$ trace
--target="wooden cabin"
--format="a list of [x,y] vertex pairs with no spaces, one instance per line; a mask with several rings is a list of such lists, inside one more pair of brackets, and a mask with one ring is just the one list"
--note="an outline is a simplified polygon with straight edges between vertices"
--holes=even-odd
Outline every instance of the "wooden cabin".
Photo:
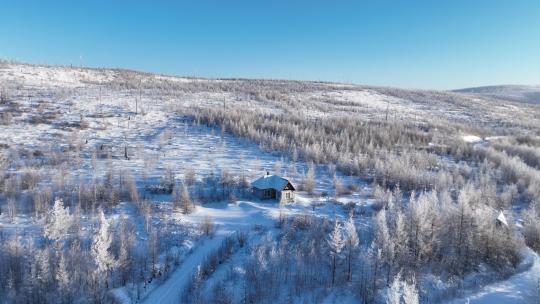
[[262,200],[275,200],[281,203],[289,203],[294,202],[295,187],[292,184],[288,179],[275,175],[270,175],[268,171],[267,174],[257,179],[251,183],[252,194]]

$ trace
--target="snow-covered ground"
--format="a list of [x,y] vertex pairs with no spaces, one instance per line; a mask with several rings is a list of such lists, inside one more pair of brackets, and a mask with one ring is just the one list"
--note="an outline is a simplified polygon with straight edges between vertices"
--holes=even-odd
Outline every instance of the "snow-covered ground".
[[181,297],[181,294],[191,275],[195,272],[206,256],[219,247],[224,239],[223,232],[219,230],[218,234],[211,239],[205,241],[191,251],[187,258],[183,260],[179,268],[174,271],[169,279],[159,286],[143,299],[143,303],[158,303],[169,304],[177,303]]
[[468,291],[469,294],[461,298],[452,300],[446,303],[451,304],[465,303],[486,304],[526,303],[540,303],[540,260],[537,254],[529,250],[526,258],[523,263],[523,271],[508,278],[508,279],[490,284],[481,288],[477,291]]
[[215,203],[197,207],[196,211],[181,219],[194,223],[202,223],[205,217],[211,216],[217,226],[215,234],[212,238],[207,238],[200,245],[193,249],[178,269],[177,268],[168,280],[150,292],[150,294],[143,299],[143,303],[178,303],[178,299],[180,299],[185,286],[193,273],[198,270],[196,269],[210,253],[218,248],[226,237],[240,231],[248,231],[252,229],[257,225],[271,228],[275,223],[272,216],[277,210],[276,203],[257,203],[240,201],[235,204],[219,203]]
[[[358,208],[369,208],[373,201],[370,182],[358,177],[346,176],[323,165],[316,165],[316,196],[298,190],[295,204],[286,205],[281,211],[277,203],[243,199],[235,203],[219,202],[198,205],[190,215],[171,212],[169,195],[157,195],[143,191],[146,184],[158,184],[168,171],[177,179],[183,179],[188,169],[195,170],[197,182],[202,183],[204,178],[226,172],[252,180],[270,171],[275,174],[288,176],[294,184],[300,184],[309,164],[263,150],[256,144],[178,115],[173,110],[178,106],[222,106],[226,101],[273,110],[271,103],[263,103],[242,95],[237,96],[229,92],[183,92],[179,95],[164,96],[156,95],[148,88],[140,92],[133,88],[110,89],[106,83],[120,79],[121,72],[114,70],[72,69],[61,67],[46,67],[14,64],[0,70],[0,81],[23,87],[13,99],[19,104],[11,123],[0,126],[0,153],[14,155],[25,149],[39,156],[39,151],[68,151],[73,157],[69,164],[77,168],[67,171],[59,166],[53,169],[81,184],[104,176],[112,169],[129,171],[136,179],[136,183],[144,197],[160,212],[154,220],[159,225],[165,215],[183,227],[196,227],[210,217],[216,225],[214,236],[186,239],[185,251],[178,266],[164,282],[154,281],[148,285],[141,300],[145,303],[178,303],[184,286],[208,254],[216,250],[225,238],[239,231],[247,232],[249,242],[256,242],[260,230],[273,232],[279,215],[305,214],[331,219],[348,217],[344,205],[351,202]],[[463,111],[466,106],[460,102],[420,101],[385,93],[385,89],[332,85],[333,90],[291,94],[290,98],[306,101],[305,115],[312,117],[358,114],[374,120],[390,119],[422,121],[422,117],[431,115],[460,120],[471,119],[481,107],[483,100],[472,100],[471,112]],[[532,267],[501,282],[491,284],[450,303],[516,303],[535,299],[540,278],[539,257],[531,252],[527,260]],[[0,217],[1,231],[21,231],[38,236],[43,222],[21,213],[12,222],[4,212]],[[511,115],[525,115],[526,109],[508,105],[497,105],[493,111],[488,111],[480,119],[487,122],[512,121]],[[153,75],[146,75],[166,85],[172,83],[204,85],[207,80]],[[318,195],[324,193],[333,196],[333,183],[334,173],[346,187],[352,184],[351,193],[335,197],[336,203]],[[129,202],[122,202],[106,216],[115,221],[134,214]],[[333,303],[353,301],[349,296],[332,293],[324,302]],[[133,299],[127,286],[115,290],[115,296],[126,302]],[[460,138],[467,143],[476,144],[484,142],[480,135],[465,134]],[[370,224],[370,214],[356,218],[356,225],[366,228]],[[143,223],[138,223],[139,237],[145,238]],[[72,128],[69,124],[84,123],[86,128]],[[52,118],[39,121],[50,113]]]
[[[245,140],[236,138],[216,128],[211,128],[177,116],[169,111],[171,101],[160,101],[146,95],[142,97],[138,106],[144,108],[144,114],[136,114],[133,98],[124,92],[101,89],[93,84],[114,79],[114,71],[83,70],[41,67],[35,68],[23,65],[15,66],[1,74],[5,81],[23,81],[27,94],[16,98],[22,114],[13,118],[12,124],[2,126],[0,134],[0,144],[10,147],[9,153],[22,149],[41,151],[69,150],[71,146],[77,146],[76,156],[78,170],[63,171],[63,175],[73,180],[87,181],[105,176],[109,170],[125,170],[133,175],[145,198],[153,202],[161,213],[153,220],[159,224],[159,217],[170,209],[161,210],[160,202],[167,202],[171,198],[144,192],[144,184],[157,184],[167,171],[172,172],[175,178],[182,178],[188,168],[194,169],[198,183],[211,174],[220,175],[224,170],[236,176],[244,175],[251,180],[270,171],[276,174],[289,176],[294,184],[298,184],[308,168],[308,164],[291,160],[260,149],[257,145]],[[273,202],[240,201],[235,204],[213,203],[197,206],[194,212],[188,215],[172,214],[173,220],[183,227],[193,227],[201,224],[206,217],[211,217],[216,226],[215,237],[184,242],[186,247],[178,268],[162,283],[155,281],[144,288],[143,303],[177,303],[184,285],[206,256],[220,246],[224,238],[238,231],[251,231],[255,229],[274,229],[276,219],[280,212],[278,204]],[[339,205],[325,204],[323,199],[300,192],[297,196],[297,204],[284,206],[283,214],[310,214],[331,218],[347,216]],[[0,216],[0,226],[3,231],[20,231],[39,235],[41,223],[21,213],[12,222],[5,213]],[[371,187],[359,178],[346,176],[337,173],[345,185],[352,183],[360,186],[358,191],[336,198],[343,203],[370,204]],[[332,194],[332,181],[334,173],[324,166],[316,166],[316,192]],[[124,216],[136,217],[129,202],[123,202],[108,213],[109,218],[117,222]],[[195,94],[185,98],[183,102],[196,104],[207,99],[228,98],[226,94],[216,96],[211,94],[199,96]],[[77,98],[51,98],[58,88],[77,90]],[[112,294],[124,303],[134,299],[128,288],[118,288]],[[27,123],[30,116],[53,112],[54,119],[34,124]],[[61,127],[64,123],[77,122],[83,120],[89,126],[82,130]],[[139,237],[146,238],[143,223],[138,223],[137,228]],[[315,201],[322,201],[322,207],[315,208],[310,204]],[[36,109],[42,103],[43,112],[36,113]],[[111,157],[99,157],[105,150]],[[157,75],[157,79],[172,80]],[[126,148],[129,159],[123,157]],[[182,82],[193,81],[189,79],[178,79]],[[145,181],[139,178],[144,175]]]
[[[206,238],[196,247],[192,248],[189,254],[182,262],[179,268],[162,284],[154,289],[143,299],[143,303],[177,303],[191,275],[196,272],[197,268],[210,253],[218,248],[226,237],[238,232],[243,232],[250,236],[256,231],[263,230],[267,231],[276,229],[276,222],[280,214],[280,209],[278,203],[270,201],[265,202],[239,201],[233,204],[225,202],[205,204],[204,206],[197,206],[194,212],[186,216],[182,216],[179,220],[194,224],[200,224],[208,217],[212,218],[216,226],[215,236],[211,238]],[[285,205],[281,211],[286,216],[297,214],[306,214],[333,219],[337,217],[344,219],[347,215],[340,206],[331,204],[313,209],[310,203],[313,199],[301,195],[295,204]],[[367,219],[358,218],[358,225],[362,226]],[[255,241],[261,241],[257,237]]]

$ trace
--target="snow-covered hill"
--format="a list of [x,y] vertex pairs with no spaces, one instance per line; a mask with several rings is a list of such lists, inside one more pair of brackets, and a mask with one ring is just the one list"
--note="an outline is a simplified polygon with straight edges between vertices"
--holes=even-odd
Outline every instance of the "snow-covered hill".
[[[540,106],[465,93],[413,90],[306,81],[186,78],[124,70],[33,65],[0,61],[0,297],[8,302],[81,302],[170,303],[185,302],[340,303],[383,302],[395,294],[437,303],[464,294],[476,299],[488,299],[504,285],[516,290],[538,276],[538,258],[524,245],[523,236],[534,235],[539,219],[533,208],[522,214],[540,195]],[[289,177],[297,189],[295,204],[281,205],[271,201],[261,201],[250,194],[248,183],[268,171]],[[501,209],[509,220],[504,231],[495,220]],[[465,293],[458,292],[469,277],[479,281]],[[348,240],[357,233],[357,243]],[[53,228],[66,233],[50,233]]]
[[490,97],[499,99],[523,102],[536,104],[540,103],[540,86],[512,85],[498,85],[496,86],[488,86],[468,88],[456,90],[454,92],[476,95]]

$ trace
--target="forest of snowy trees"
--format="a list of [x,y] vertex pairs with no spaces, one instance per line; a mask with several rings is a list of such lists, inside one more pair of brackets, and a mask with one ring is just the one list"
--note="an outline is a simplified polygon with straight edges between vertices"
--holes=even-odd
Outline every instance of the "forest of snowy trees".
[[[153,290],[165,282],[197,249],[213,241],[219,242],[188,275],[186,286],[178,286],[182,303],[250,303],[321,302],[330,295],[343,293],[365,303],[436,303],[457,296],[469,277],[481,283],[501,279],[518,271],[525,249],[540,251],[540,111],[539,106],[512,104],[522,115],[519,122],[505,114],[505,108],[486,99],[474,99],[454,93],[362,87],[316,82],[230,79],[226,80],[168,79],[164,76],[121,70],[82,69],[78,86],[33,79],[43,71],[69,73],[70,68],[33,66],[2,62],[0,69],[0,126],[4,132],[0,138],[0,301],[10,303],[116,302],[121,291],[133,302],[144,302]],[[270,224],[254,221],[248,228],[223,234],[225,224],[215,221],[211,214],[197,214],[203,207],[223,203],[214,214],[225,214],[231,207],[248,208],[238,202],[253,202],[248,181],[268,170],[291,177],[302,198],[296,206],[264,205]],[[481,142],[465,142],[462,134],[479,134]],[[501,211],[507,220],[505,225],[496,220]],[[30,78],[25,81],[15,78],[20,74]]]

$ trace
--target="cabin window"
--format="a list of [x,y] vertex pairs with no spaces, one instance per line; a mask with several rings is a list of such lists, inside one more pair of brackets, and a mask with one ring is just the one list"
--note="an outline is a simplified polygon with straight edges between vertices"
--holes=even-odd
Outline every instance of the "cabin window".
[[269,189],[265,189],[264,192],[264,196],[267,197],[271,197],[271,190]]
[[291,197],[291,193],[290,192],[286,192],[286,199],[290,199]]

